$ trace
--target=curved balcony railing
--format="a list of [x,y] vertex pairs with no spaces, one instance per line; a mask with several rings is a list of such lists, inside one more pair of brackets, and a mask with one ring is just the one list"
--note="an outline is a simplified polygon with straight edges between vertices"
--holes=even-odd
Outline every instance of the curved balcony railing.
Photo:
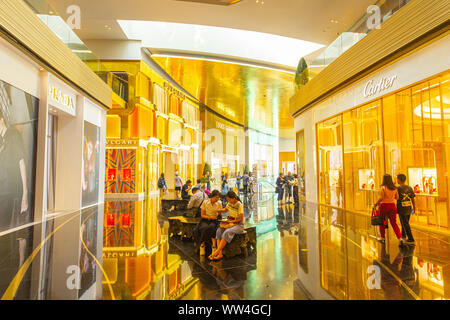
[[412,0],[378,0],[374,5],[379,8],[378,12],[372,9],[376,7],[368,8],[367,12],[352,25],[348,30],[344,32],[334,41],[318,56],[308,65],[306,62],[309,59],[306,57],[302,58],[297,69],[296,79],[297,89],[308,82],[350,48],[361,40],[374,29],[378,26],[381,27],[378,23],[375,15],[379,15],[379,22],[382,23],[388,19],[405,5]]

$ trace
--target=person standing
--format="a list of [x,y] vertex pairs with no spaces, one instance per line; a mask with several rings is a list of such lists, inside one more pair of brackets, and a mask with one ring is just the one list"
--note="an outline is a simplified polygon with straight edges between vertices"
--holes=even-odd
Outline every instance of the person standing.
[[[401,233],[396,221],[397,210],[396,205],[399,198],[398,191],[393,182],[392,176],[388,174],[384,174],[383,179],[382,188],[380,193],[380,197],[374,206],[374,210],[379,205],[380,214],[385,217],[386,221],[389,220],[393,228],[395,234],[401,245],[405,244],[401,236]],[[381,242],[385,243],[385,226],[384,224],[380,226]]]
[[410,223],[409,223],[411,215],[416,210],[415,199],[415,194],[413,190],[410,186],[406,184],[406,175],[402,174],[398,174],[397,179],[399,199],[397,201],[397,210],[401,224],[402,228],[402,238],[407,239],[406,244],[414,244],[415,242],[414,238],[411,231]]
[[285,176],[285,185],[284,183],[285,191],[286,203],[290,204],[291,203],[292,191],[292,182],[293,178],[291,174],[291,172],[288,172],[287,176]]
[[182,185],[183,184],[182,181],[181,177],[178,174],[178,172],[175,172],[175,179],[174,177],[175,183],[175,191],[176,199],[179,199],[180,197],[180,196]]
[[247,175],[246,171],[242,177],[242,181],[243,183],[244,194],[247,194],[248,190],[249,178],[248,173]]
[[292,182],[293,193],[294,203],[297,206],[299,203],[299,183],[298,176],[295,174],[294,174]]
[[229,190],[229,188],[227,180],[225,180],[227,179],[223,180],[221,188],[221,199],[222,203],[225,203],[226,201],[226,196]]
[[250,192],[250,194],[253,194],[255,190],[254,189],[254,177],[252,173],[250,171],[249,176],[249,180],[248,189]]
[[283,200],[284,188],[285,180],[281,171],[279,175],[279,176],[276,181],[276,189],[278,196],[278,201],[280,205],[282,200]]
[[210,193],[211,189],[211,178],[209,170],[207,173],[206,180],[206,188]]
[[166,181],[164,175],[164,173],[161,173],[161,175],[159,179],[158,180],[158,188],[160,192],[160,193],[161,200],[164,194],[165,190],[167,190],[167,186]]
[[239,171],[236,177],[237,191],[238,194],[240,192],[241,178],[240,173]]

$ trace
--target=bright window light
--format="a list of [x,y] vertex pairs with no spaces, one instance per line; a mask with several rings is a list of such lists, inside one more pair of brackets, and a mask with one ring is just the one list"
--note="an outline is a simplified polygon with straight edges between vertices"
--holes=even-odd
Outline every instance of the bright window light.
[[305,56],[323,47],[321,44],[275,35],[264,33],[226,28],[186,24],[162,22],[127,20],[117,20],[126,36],[131,40],[141,40],[143,47],[158,49],[176,50],[183,51],[235,57],[236,58],[253,60],[296,68],[301,57]]

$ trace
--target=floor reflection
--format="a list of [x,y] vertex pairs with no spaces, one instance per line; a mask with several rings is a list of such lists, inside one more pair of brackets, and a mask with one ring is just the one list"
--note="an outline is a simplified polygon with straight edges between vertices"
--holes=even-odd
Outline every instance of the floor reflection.
[[[168,215],[162,212],[159,198],[150,198],[139,201],[124,200],[106,201],[104,205],[48,217],[45,221],[0,234],[0,296],[4,299],[92,299],[99,298],[116,300],[146,299],[150,300],[171,299],[349,299],[385,300],[450,299],[450,236],[414,228],[416,246],[399,247],[391,230],[386,245],[377,241],[378,231],[370,225],[370,216],[307,203],[279,205],[271,193],[242,196],[245,207],[246,226],[256,227],[257,239],[257,251],[251,251],[248,257],[237,256],[212,263],[196,253],[191,241],[169,236]],[[102,216],[104,227],[100,230]]]
[[372,300],[415,299],[440,299],[449,298],[450,256],[449,237],[416,230],[417,245],[399,248],[392,234],[386,246],[377,241],[377,230],[370,225],[370,216],[304,203],[279,205],[273,196],[268,194],[244,197],[246,226],[256,226],[258,239],[256,253],[251,253],[247,258],[239,256],[212,263],[196,254],[192,242],[168,237],[168,214],[161,213],[158,199],[130,202],[122,201],[105,203],[105,229],[103,263],[110,280],[104,280],[104,299],[331,299],[368,299]]
[[40,300],[63,299],[71,300],[86,299],[95,299],[101,289],[99,280],[102,276],[98,258],[101,251],[101,244],[98,243],[99,235],[98,221],[103,215],[103,207],[92,206],[81,211],[61,213],[55,216],[50,215],[44,218],[44,222],[26,225],[17,229],[3,232],[0,236],[0,298],[8,300]]

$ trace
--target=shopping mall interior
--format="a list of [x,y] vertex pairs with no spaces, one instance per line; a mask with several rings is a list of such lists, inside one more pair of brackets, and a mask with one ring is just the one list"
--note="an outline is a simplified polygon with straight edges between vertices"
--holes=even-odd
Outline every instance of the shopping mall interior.
[[0,0],[0,296],[2,300],[441,300],[450,300],[450,3],[445,0]]

